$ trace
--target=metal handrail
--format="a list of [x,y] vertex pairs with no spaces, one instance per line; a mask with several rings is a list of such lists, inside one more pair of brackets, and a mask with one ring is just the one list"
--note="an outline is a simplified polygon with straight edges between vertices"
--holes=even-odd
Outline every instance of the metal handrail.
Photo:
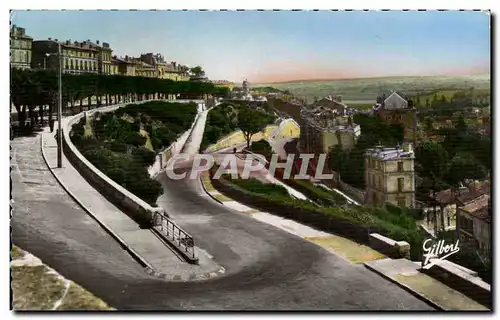
[[175,245],[181,250],[195,259],[195,253],[194,246],[195,248],[194,238],[176,224],[170,219],[162,214],[157,212],[154,217],[154,225],[160,227],[160,231]]

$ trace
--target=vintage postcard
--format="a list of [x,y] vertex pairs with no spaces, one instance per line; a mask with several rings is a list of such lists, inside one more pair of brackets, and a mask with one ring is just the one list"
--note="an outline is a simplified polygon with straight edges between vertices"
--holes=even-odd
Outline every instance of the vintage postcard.
[[492,311],[492,206],[491,13],[487,11],[400,11],[396,10],[350,11],[241,11],[13,10],[10,23],[11,308],[16,312],[28,310],[281,311]]

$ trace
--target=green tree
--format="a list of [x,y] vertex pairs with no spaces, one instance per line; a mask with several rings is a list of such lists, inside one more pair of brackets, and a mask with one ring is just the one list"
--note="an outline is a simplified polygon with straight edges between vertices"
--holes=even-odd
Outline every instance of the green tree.
[[269,122],[269,117],[261,112],[247,108],[242,108],[238,114],[237,124],[238,128],[242,131],[244,136],[247,143],[247,148],[250,147],[251,138],[255,134],[263,130]]
[[[433,196],[435,199],[437,183],[442,180],[448,171],[449,164],[448,153],[439,143],[433,142],[425,142],[418,146],[415,151],[416,159],[419,165],[420,176],[428,178],[432,181],[432,188]],[[436,209],[434,206],[434,222],[435,232],[437,235],[437,220]],[[441,224],[444,228],[444,218],[441,214]]]
[[190,73],[194,76],[199,77],[205,76],[205,73],[201,66],[196,66],[190,69]]
[[468,128],[464,118],[464,115],[462,114],[460,114],[455,125],[455,128],[458,134],[462,134],[466,133],[467,129]]

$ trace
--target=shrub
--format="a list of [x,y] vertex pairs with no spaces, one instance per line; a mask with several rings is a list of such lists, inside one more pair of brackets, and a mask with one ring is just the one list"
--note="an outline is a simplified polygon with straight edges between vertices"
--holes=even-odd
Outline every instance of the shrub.
[[147,138],[141,135],[140,133],[136,132],[128,132],[118,139],[122,139],[123,142],[130,145],[137,147],[143,146],[146,142]]
[[[94,136],[78,138],[82,131],[79,126],[83,127],[82,123],[74,126],[79,149],[85,157],[107,176],[152,206],[156,206],[155,202],[162,191],[161,184],[155,180],[150,179],[147,169],[155,160],[155,153],[144,147],[147,139],[139,133],[139,122],[131,123],[120,118],[125,114],[133,118],[139,118],[143,123],[150,136],[153,147],[157,150],[168,145],[175,140],[176,136],[189,128],[196,114],[197,105],[193,103],[189,104],[159,102],[155,101],[141,104],[131,104],[112,113],[98,114],[92,123]],[[150,123],[161,123],[160,130],[154,130]],[[133,148],[131,154],[127,154],[128,149]]]
[[156,156],[155,152],[152,151],[144,147],[138,147],[140,148],[133,149],[132,154],[136,161],[142,165],[147,167],[151,165],[155,162]]
[[115,140],[110,143],[110,150],[114,151],[115,152],[126,153],[128,149],[127,146],[127,144],[122,141],[118,140]]
[[255,153],[264,155],[264,156],[268,157],[272,155],[272,148],[270,145],[266,140],[262,139],[251,144],[250,149],[249,147],[250,151],[251,151]]
[[153,147],[154,150],[159,151],[162,149],[163,145],[162,141],[158,138],[154,136],[152,136],[151,138],[150,136],[151,143]]

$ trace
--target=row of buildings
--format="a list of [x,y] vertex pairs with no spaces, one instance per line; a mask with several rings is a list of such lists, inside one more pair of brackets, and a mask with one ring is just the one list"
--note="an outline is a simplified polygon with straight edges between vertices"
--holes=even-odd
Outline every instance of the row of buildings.
[[[74,41],[70,40],[60,41],[59,39],[35,40],[27,34],[24,28],[13,25],[10,31],[10,64],[11,68],[57,70],[61,60],[63,72],[72,74],[93,73],[112,75],[139,76],[173,80],[178,81],[186,81],[190,79],[189,72],[189,67],[175,62],[169,62],[164,59],[163,55],[150,53],[142,54],[138,57],[118,57],[114,55],[109,43],[89,40],[81,41]],[[62,58],[59,55],[59,45],[61,49]]]

